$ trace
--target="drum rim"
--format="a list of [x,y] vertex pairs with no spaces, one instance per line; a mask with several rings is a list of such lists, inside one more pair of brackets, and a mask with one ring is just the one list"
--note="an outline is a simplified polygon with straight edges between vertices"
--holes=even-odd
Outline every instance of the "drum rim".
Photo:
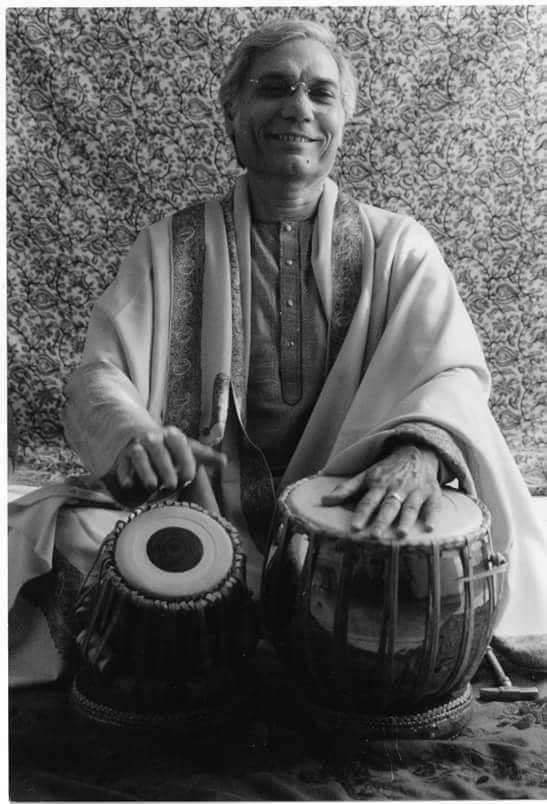
[[242,705],[244,698],[242,690],[229,697],[222,703],[215,701],[213,705],[178,710],[173,712],[142,713],[137,711],[130,711],[118,710],[106,704],[101,703],[88,696],[80,689],[77,677],[73,681],[69,696],[71,705],[78,713],[94,722],[112,727],[146,729],[160,729],[178,728],[191,729],[193,733],[201,727],[222,723],[232,712]]
[[[369,546],[391,548],[394,540],[375,537],[367,534],[365,539],[335,534],[331,531],[320,528],[303,515],[292,510],[288,503],[289,496],[299,487],[317,478],[321,478],[333,475],[317,474],[304,477],[286,487],[281,494],[278,501],[283,513],[283,517],[288,519],[292,524],[300,526],[306,535]],[[491,513],[483,501],[471,494],[454,489],[455,493],[461,494],[477,505],[481,514],[481,524],[477,529],[464,532],[457,537],[443,540],[441,546],[447,549],[459,546],[472,536],[474,540],[491,542]],[[410,549],[427,549],[432,541],[407,541],[403,538],[396,542],[400,547]]]
[[[126,519],[118,521],[105,539],[101,548],[102,560],[102,570],[120,595],[128,598],[139,607],[164,610],[170,612],[197,610],[225,598],[237,584],[242,584],[246,589],[245,578],[245,565],[246,559],[237,530],[230,522],[220,515],[215,514],[194,503],[172,500],[165,500],[140,506],[132,511]],[[173,598],[157,598],[129,585],[119,569],[114,555],[116,543],[119,535],[129,523],[148,511],[165,507],[165,506],[191,509],[204,514],[217,522],[227,533],[233,546],[233,553],[231,565],[223,578],[206,592],[194,593]]]
[[293,685],[303,709],[311,715],[315,722],[322,721],[332,729],[342,729],[347,732],[370,738],[380,735],[404,738],[409,737],[413,738],[441,736],[447,737],[458,732],[466,726],[471,716],[474,699],[472,685],[468,682],[459,692],[452,696],[442,698],[410,713],[402,714],[375,714],[362,711],[350,711],[328,707],[306,696],[300,687]]

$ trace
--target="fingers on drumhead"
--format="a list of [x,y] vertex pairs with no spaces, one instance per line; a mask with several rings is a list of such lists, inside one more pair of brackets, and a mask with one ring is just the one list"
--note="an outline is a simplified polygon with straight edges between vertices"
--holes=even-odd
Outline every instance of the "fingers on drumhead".
[[433,531],[439,520],[442,504],[442,496],[440,488],[426,499],[423,505],[421,514],[427,531]]
[[339,503],[361,492],[363,486],[364,472],[337,483],[330,491],[322,496],[321,502],[326,505]]
[[119,457],[116,469],[117,478],[119,483],[122,488],[130,488],[133,483],[133,475],[132,462],[130,458],[127,454],[123,453]]
[[361,530],[368,525],[370,519],[379,508],[385,495],[385,490],[380,487],[371,487],[357,503],[351,521],[351,526],[353,530]]
[[410,529],[415,525],[420,513],[423,502],[423,494],[417,490],[410,493],[401,507],[400,512],[397,531],[397,535],[401,538],[407,536]]
[[150,462],[159,478],[160,484],[167,489],[173,490],[177,487],[178,481],[177,475],[170,453],[165,444],[162,432],[152,434],[144,443]]
[[135,442],[130,445],[128,452],[131,459],[133,469],[136,474],[145,488],[153,490],[158,486],[158,478],[150,461],[146,448],[139,442]]
[[192,480],[195,476],[196,470],[196,461],[188,439],[181,430],[173,426],[164,427],[163,435],[164,443],[168,451],[177,479],[185,483]]

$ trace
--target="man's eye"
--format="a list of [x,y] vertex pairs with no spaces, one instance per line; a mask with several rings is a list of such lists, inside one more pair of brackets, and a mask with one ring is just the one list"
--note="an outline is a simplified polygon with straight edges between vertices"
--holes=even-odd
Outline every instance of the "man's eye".
[[273,98],[282,97],[288,94],[289,86],[286,81],[274,80],[261,80],[258,85],[259,92],[263,96]]
[[309,94],[312,101],[320,103],[330,103],[336,101],[336,93],[332,89],[325,87],[311,87]]
[[251,82],[256,86],[258,96],[267,99],[279,99],[288,97],[294,93],[299,86],[303,86],[313,103],[325,105],[334,103],[337,98],[336,90],[330,86],[320,84],[309,87],[305,84],[301,82],[294,84],[289,80],[275,77],[259,79]]

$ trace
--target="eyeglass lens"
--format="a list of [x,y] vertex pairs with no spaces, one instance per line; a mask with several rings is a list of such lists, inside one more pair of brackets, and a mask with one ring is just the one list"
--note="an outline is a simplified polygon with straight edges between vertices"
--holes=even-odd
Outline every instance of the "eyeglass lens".
[[337,92],[334,86],[329,83],[321,81],[315,82],[311,85],[303,81],[294,82],[287,78],[276,76],[265,76],[258,79],[251,79],[251,83],[255,86],[257,95],[266,99],[279,99],[288,97],[294,94],[300,86],[303,88],[305,93],[313,102],[320,103],[329,103],[334,102],[337,98]]

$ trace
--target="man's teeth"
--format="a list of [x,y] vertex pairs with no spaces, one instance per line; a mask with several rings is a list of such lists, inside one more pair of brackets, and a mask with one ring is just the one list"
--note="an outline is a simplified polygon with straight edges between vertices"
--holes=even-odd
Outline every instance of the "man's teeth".
[[304,143],[309,141],[309,139],[305,137],[301,136],[285,134],[276,134],[272,136],[278,140],[285,142]]

